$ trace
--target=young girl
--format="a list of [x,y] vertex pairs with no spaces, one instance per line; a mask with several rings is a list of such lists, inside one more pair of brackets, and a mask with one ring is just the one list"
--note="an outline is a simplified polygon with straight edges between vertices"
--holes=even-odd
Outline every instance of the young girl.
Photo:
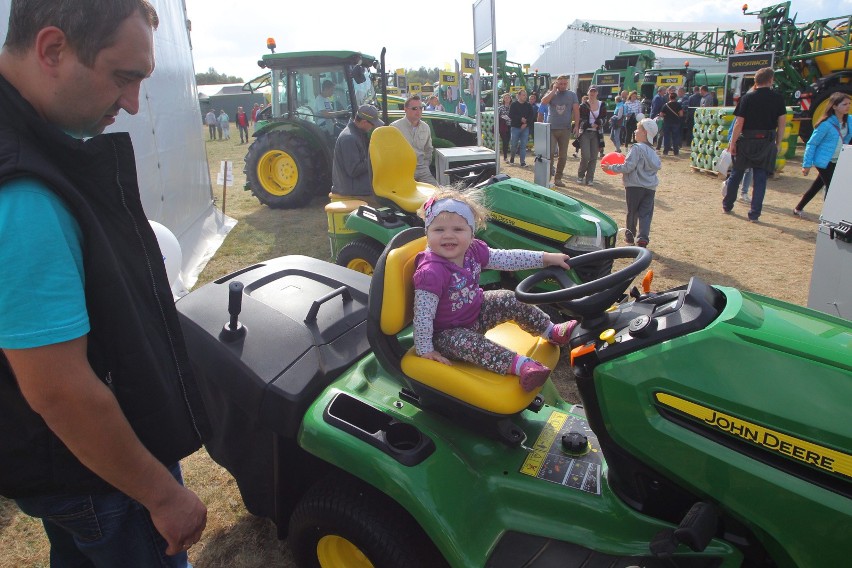
[[811,186],[802,197],[794,209],[792,214],[802,217],[802,211],[809,201],[824,187],[827,194],[842,145],[847,144],[852,140],[852,131],[848,124],[848,116],[850,108],[850,98],[847,93],[837,92],[831,95],[822,117],[818,120],[817,125],[807,143],[802,162],[802,175],[807,176],[812,166],[817,168],[817,178]]
[[463,194],[451,189],[441,188],[417,213],[425,221],[427,249],[417,255],[414,277],[414,341],[417,355],[451,366],[450,359],[471,362],[496,373],[518,375],[522,387],[528,392],[542,385],[550,375],[550,369],[533,360],[509,350],[485,338],[483,333],[499,324],[512,320],[530,333],[539,335],[558,345],[566,345],[577,321],[555,324],[537,307],[519,302],[511,290],[483,291],[479,286],[480,273],[484,268],[511,271],[554,266],[568,269],[568,255],[535,251],[490,249],[483,241],[474,238],[475,231],[485,226],[487,211],[481,203],[481,192],[469,189]]

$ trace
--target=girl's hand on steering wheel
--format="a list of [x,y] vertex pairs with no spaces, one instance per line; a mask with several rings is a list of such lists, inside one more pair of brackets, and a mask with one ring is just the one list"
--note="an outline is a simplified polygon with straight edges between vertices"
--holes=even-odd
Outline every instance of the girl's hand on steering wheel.
[[559,253],[543,252],[543,262],[544,266],[557,266],[561,267],[565,269],[571,269],[567,261],[570,260],[570,256],[566,254]]

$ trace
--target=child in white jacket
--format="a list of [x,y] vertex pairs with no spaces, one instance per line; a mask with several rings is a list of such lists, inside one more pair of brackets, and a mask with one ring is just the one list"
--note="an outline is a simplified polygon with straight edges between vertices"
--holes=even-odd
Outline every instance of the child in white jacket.
[[625,241],[629,246],[635,244],[641,247],[647,247],[650,239],[650,229],[654,207],[655,190],[659,182],[657,173],[661,168],[661,161],[652,144],[658,130],[656,121],[644,117],[638,124],[635,134],[636,142],[630,149],[623,164],[601,164],[602,169],[623,174],[623,181],[626,191],[627,211]]

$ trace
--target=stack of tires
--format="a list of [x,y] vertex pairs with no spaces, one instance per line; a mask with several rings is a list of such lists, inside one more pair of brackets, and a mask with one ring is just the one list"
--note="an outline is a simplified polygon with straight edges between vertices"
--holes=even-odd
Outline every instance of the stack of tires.
[[[728,147],[729,134],[734,122],[734,107],[704,107],[696,109],[693,133],[693,140],[690,158],[690,166],[704,170],[714,170],[722,151]],[[776,161],[776,173],[784,170],[790,141],[793,115],[792,109],[788,107],[784,138],[781,150]]]

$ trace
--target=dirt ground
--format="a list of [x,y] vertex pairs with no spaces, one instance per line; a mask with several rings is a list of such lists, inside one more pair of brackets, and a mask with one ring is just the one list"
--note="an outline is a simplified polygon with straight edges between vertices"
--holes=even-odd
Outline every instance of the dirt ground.
[[[730,286],[775,297],[800,305],[807,305],[818,220],[823,200],[818,196],[806,210],[803,219],[792,216],[792,209],[813,178],[802,178],[799,160],[788,160],[785,170],[769,181],[763,213],[758,224],[746,222],[746,205],[738,201],[732,214],[722,214],[719,178],[690,169],[687,150],[678,157],[663,157],[649,249],[653,252],[654,291],[684,284],[694,275],[712,284]],[[214,181],[220,159],[234,160],[235,187],[227,198],[227,213],[240,221],[203,273],[201,283],[260,260],[294,252],[328,258],[322,207],[326,202],[319,197],[304,211],[272,211],[257,203],[252,196],[239,190],[243,184],[242,161],[246,148],[235,141],[206,143]],[[201,542],[190,549],[190,559],[197,568],[214,567],[252,568],[271,565],[284,567],[293,566],[286,542],[278,541],[271,523],[246,513],[233,478],[201,451],[183,461],[187,485],[199,493],[209,509],[208,527]],[[39,523],[17,512],[14,504],[0,498],[0,567],[48,566],[48,549]],[[613,217],[623,227],[626,210],[621,176],[606,175],[598,168],[593,187],[575,184],[578,160],[569,156],[565,174],[566,188],[558,190],[588,203]],[[555,380],[566,397],[572,397],[570,375],[562,365]],[[533,181],[533,169],[501,164],[502,172]],[[303,226],[292,224],[305,219],[311,220],[314,234],[307,235]],[[216,190],[217,202],[221,204],[221,187]],[[315,253],[302,252],[306,246]],[[620,232],[619,246],[624,243]]]

